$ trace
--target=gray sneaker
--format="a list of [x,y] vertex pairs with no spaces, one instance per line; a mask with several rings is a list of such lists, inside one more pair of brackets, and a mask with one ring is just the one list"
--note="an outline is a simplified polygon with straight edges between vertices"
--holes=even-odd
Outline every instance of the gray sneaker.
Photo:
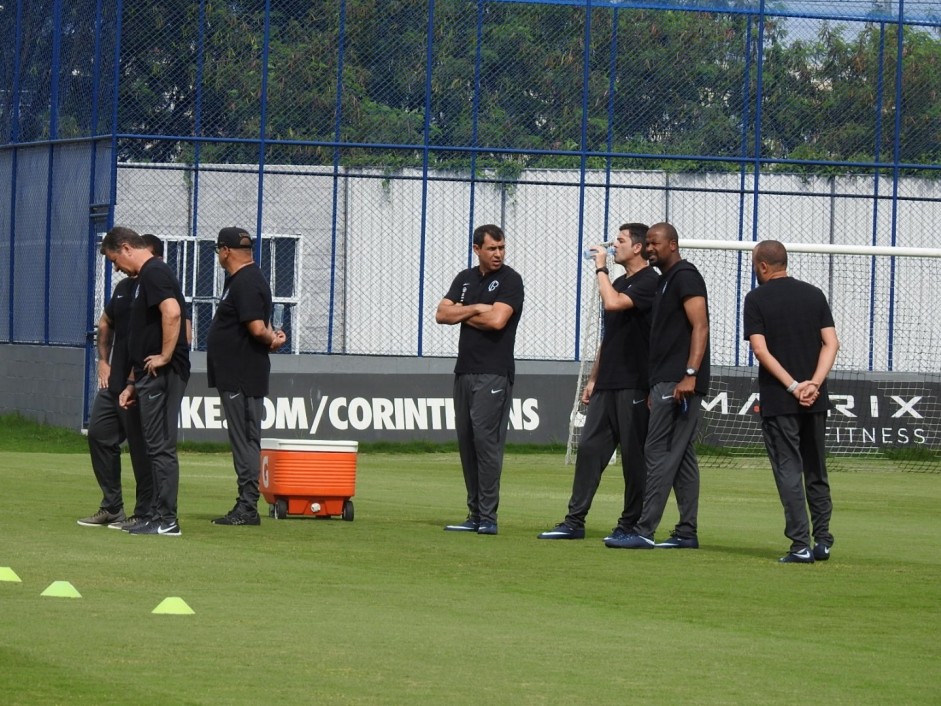
[[123,520],[117,521],[108,524],[108,528],[115,529],[126,531],[137,525],[147,521],[146,517],[135,515],[133,515]]
[[115,522],[121,522],[125,520],[125,514],[123,509],[115,513],[102,508],[92,515],[88,517],[77,520],[77,524],[88,527],[101,526],[107,526]]

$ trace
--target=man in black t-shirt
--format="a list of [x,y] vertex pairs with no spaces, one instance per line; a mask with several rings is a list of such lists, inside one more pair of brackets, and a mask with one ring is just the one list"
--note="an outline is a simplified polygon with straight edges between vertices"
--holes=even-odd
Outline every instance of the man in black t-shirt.
[[[127,347],[130,313],[136,281],[135,277],[126,277],[117,284],[99,319],[96,344],[98,353],[97,378],[99,389],[94,400],[89,420],[87,437],[93,471],[102,493],[102,499],[98,512],[77,521],[80,526],[107,526],[118,529],[129,528],[150,517],[153,500],[153,482],[152,471],[143,438],[139,410],[136,405],[124,410],[118,403],[118,396],[124,388],[130,372],[130,365]],[[121,444],[126,438],[136,483],[136,501],[133,515],[125,517],[121,479]]]
[[454,385],[455,422],[467,496],[468,515],[464,522],[445,526],[448,531],[475,532],[482,535],[494,535],[498,533],[497,519],[500,480],[515,372],[514,348],[516,332],[523,305],[524,291],[522,279],[516,271],[504,264],[505,238],[502,229],[495,225],[483,225],[474,230],[473,247],[479,264],[458,274],[436,311],[436,323],[450,325],[461,324]]
[[154,501],[150,519],[127,529],[129,533],[179,536],[181,532],[177,519],[177,500],[179,481],[179,467],[176,445],[180,405],[190,373],[189,351],[182,314],[185,305],[179,283],[170,268],[159,258],[154,257],[139,234],[129,228],[113,227],[102,240],[101,251],[116,268],[137,278],[131,309],[128,345],[130,375],[117,401],[126,409],[135,404],[139,407],[144,440],[151,462],[154,484]]
[[227,227],[219,231],[216,247],[219,263],[226,272],[225,286],[209,330],[207,344],[207,370],[209,387],[218,388],[225,416],[237,479],[238,495],[233,509],[223,516],[212,520],[213,524],[235,526],[261,524],[258,512],[261,427],[264,397],[268,394],[270,368],[269,351],[277,351],[286,341],[285,332],[271,328],[272,296],[269,285],[253,258],[253,240],[243,228]]
[[[645,449],[647,472],[644,503],[641,515],[630,534],[606,539],[605,545],[613,548],[648,549],[652,547],[698,549],[697,522],[700,481],[695,442],[701,411],[701,401],[708,389],[710,380],[709,321],[706,285],[698,269],[679,255],[677,230],[669,223],[660,223],[650,227],[647,236],[647,252],[650,264],[661,270],[654,300],[650,336],[650,416]],[[668,540],[655,545],[654,534],[662,518],[672,488],[675,494],[680,518]]]
[[625,267],[626,273],[612,282],[606,264],[607,250],[602,246],[595,248],[595,275],[604,311],[603,337],[588,380],[582,393],[582,402],[588,406],[578,445],[572,491],[565,520],[554,528],[537,536],[541,539],[582,539],[585,535],[585,521],[603,472],[619,443],[625,485],[623,511],[613,532],[606,539],[629,533],[639,518],[643,502],[646,474],[644,450],[649,414],[647,404],[650,315],[658,274],[648,265],[645,252],[648,227],[637,222],[621,225],[615,243],[614,261]]
[[[783,563],[811,563],[828,559],[834,539],[829,530],[832,506],[825,459],[826,422],[829,405],[826,380],[840,348],[831,311],[825,296],[817,287],[790,277],[787,271],[787,251],[782,243],[770,240],[758,243],[753,252],[753,267],[759,286],[746,295],[743,309],[744,333],[759,363],[758,379],[763,436],[780,498],[785,512],[785,534],[791,541],[789,553],[778,560]],[[809,505],[815,546],[810,545],[811,527],[806,514]]]

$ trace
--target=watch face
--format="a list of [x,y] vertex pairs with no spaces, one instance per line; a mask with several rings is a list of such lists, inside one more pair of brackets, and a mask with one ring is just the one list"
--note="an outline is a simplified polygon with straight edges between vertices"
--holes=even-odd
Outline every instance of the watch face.
[[686,370],[686,374],[690,376],[696,376],[697,374],[697,370],[692,368],[687,368]]

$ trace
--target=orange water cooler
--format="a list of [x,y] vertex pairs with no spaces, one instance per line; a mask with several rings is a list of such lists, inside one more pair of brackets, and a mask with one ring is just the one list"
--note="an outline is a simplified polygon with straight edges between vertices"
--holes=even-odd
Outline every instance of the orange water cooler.
[[293,515],[323,517],[340,516],[343,520],[352,521],[354,516],[352,497],[355,493],[355,485],[358,442],[351,441],[288,440],[263,438],[261,442],[261,465],[259,483],[260,493],[270,505],[269,515],[279,520]]

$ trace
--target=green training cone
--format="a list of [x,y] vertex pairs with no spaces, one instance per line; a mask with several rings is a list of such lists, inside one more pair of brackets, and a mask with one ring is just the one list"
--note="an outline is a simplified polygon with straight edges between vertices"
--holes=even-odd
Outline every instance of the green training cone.
[[176,597],[167,597],[151,612],[154,614],[172,614],[185,615],[194,614],[194,612],[182,598]]
[[12,568],[8,567],[0,567],[0,581],[13,582],[21,582],[21,580]]
[[72,598],[81,598],[81,595],[69,581],[55,581],[46,588],[41,594],[43,596]]

